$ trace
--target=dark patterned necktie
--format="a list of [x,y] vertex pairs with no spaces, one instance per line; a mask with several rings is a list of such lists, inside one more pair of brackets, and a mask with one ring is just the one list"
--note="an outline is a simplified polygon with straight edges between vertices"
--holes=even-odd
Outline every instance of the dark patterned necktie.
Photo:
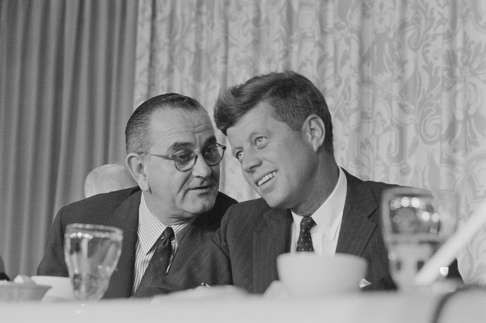
[[155,244],[155,249],[154,253],[144,274],[135,294],[135,296],[143,296],[146,294],[146,290],[158,285],[158,284],[162,279],[166,272],[169,265],[172,252],[172,244],[171,242],[174,238],[174,232],[171,227],[167,227],[163,232]]
[[300,224],[300,229],[299,238],[298,238],[296,251],[299,252],[303,251],[312,252],[314,251],[312,240],[310,232],[311,228],[317,224],[314,221],[311,216],[303,216],[303,217]]

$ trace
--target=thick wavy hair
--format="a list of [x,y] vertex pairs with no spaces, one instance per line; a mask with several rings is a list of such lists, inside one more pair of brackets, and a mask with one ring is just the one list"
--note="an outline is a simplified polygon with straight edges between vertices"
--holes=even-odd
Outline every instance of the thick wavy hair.
[[303,76],[292,71],[277,73],[271,73],[254,77],[242,84],[232,87],[221,93],[215,105],[214,114],[215,125],[226,135],[228,128],[234,125],[249,111],[261,102],[267,102],[274,108],[276,116],[280,121],[284,122],[292,129],[297,131],[300,130],[304,121],[309,115],[314,114],[318,116],[322,119],[325,126],[326,135],[323,147],[329,154],[333,155],[332,119],[327,104],[323,95],[310,80]]

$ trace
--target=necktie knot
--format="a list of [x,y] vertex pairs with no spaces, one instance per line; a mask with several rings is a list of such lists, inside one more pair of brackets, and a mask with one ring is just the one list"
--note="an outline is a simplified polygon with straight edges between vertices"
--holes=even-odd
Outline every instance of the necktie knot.
[[315,221],[313,220],[311,216],[303,216],[303,217],[300,224],[301,232],[304,231],[309,231],[312,227],[316,225]]
[[299,238],[298,238],[296,251],[301,252],[299,251],[304,251],[313,252],[314,250],[312,242],[312,240],[310,232],[311,228],[316,225],[315,221],[313,220],[311,216],[303,216],[300,223],[300,229]]
[[172,228],[170,227],[166,227],[159,238],[160,241],[165,241],[163,240],[172,241],[174,238],[174,232]]
[[170,227],[166,227],[164,231],[163,231],[154,245],[152,250],[155,250],[154,253],[155,254],[159,252],[157,250],[169,248],[170,250],[171,248],[171,242],[174,238],[174,232],[172,228]]

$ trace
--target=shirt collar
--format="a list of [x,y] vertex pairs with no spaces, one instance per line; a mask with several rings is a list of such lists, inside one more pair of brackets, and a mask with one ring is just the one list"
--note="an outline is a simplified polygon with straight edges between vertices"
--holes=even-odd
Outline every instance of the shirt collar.
[[[142,250],[144,254],[149,253],[160,236],[167,226],[165,225],[155,216],[152,213],[148,208],[143,193],[142,193],[139,207],[138,234],[138,239]],[[171,226],[174,231],[175,237],[176,242],[178,238],[178,235],[183,228],[188,224],[186,223]]]
[[[337,182],[333,190],[324,202],[311,216],[316,223],[316,227],[327,228],[332,228],[338,221],[342,216],[347,190],[347,184],[346,177],[344,173],[339,166],[339,174]],[[293,221],[299,226],[301,221],[303,217],[292,212]]]

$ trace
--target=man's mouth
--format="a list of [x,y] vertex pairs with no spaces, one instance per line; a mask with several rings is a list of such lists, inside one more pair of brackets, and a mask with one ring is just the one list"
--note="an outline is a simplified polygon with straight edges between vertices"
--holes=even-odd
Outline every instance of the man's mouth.
[[255,183],[257,187],[260,187],[268,182],[275,177],[277,172],[276,171],[272,171],[272,172],[266,174],[256,181]]
[[209,190],[213,188],[215,186],[211,184],[207,184],[209,185],[205,185],[195,186],[188,189],[190,190]]

